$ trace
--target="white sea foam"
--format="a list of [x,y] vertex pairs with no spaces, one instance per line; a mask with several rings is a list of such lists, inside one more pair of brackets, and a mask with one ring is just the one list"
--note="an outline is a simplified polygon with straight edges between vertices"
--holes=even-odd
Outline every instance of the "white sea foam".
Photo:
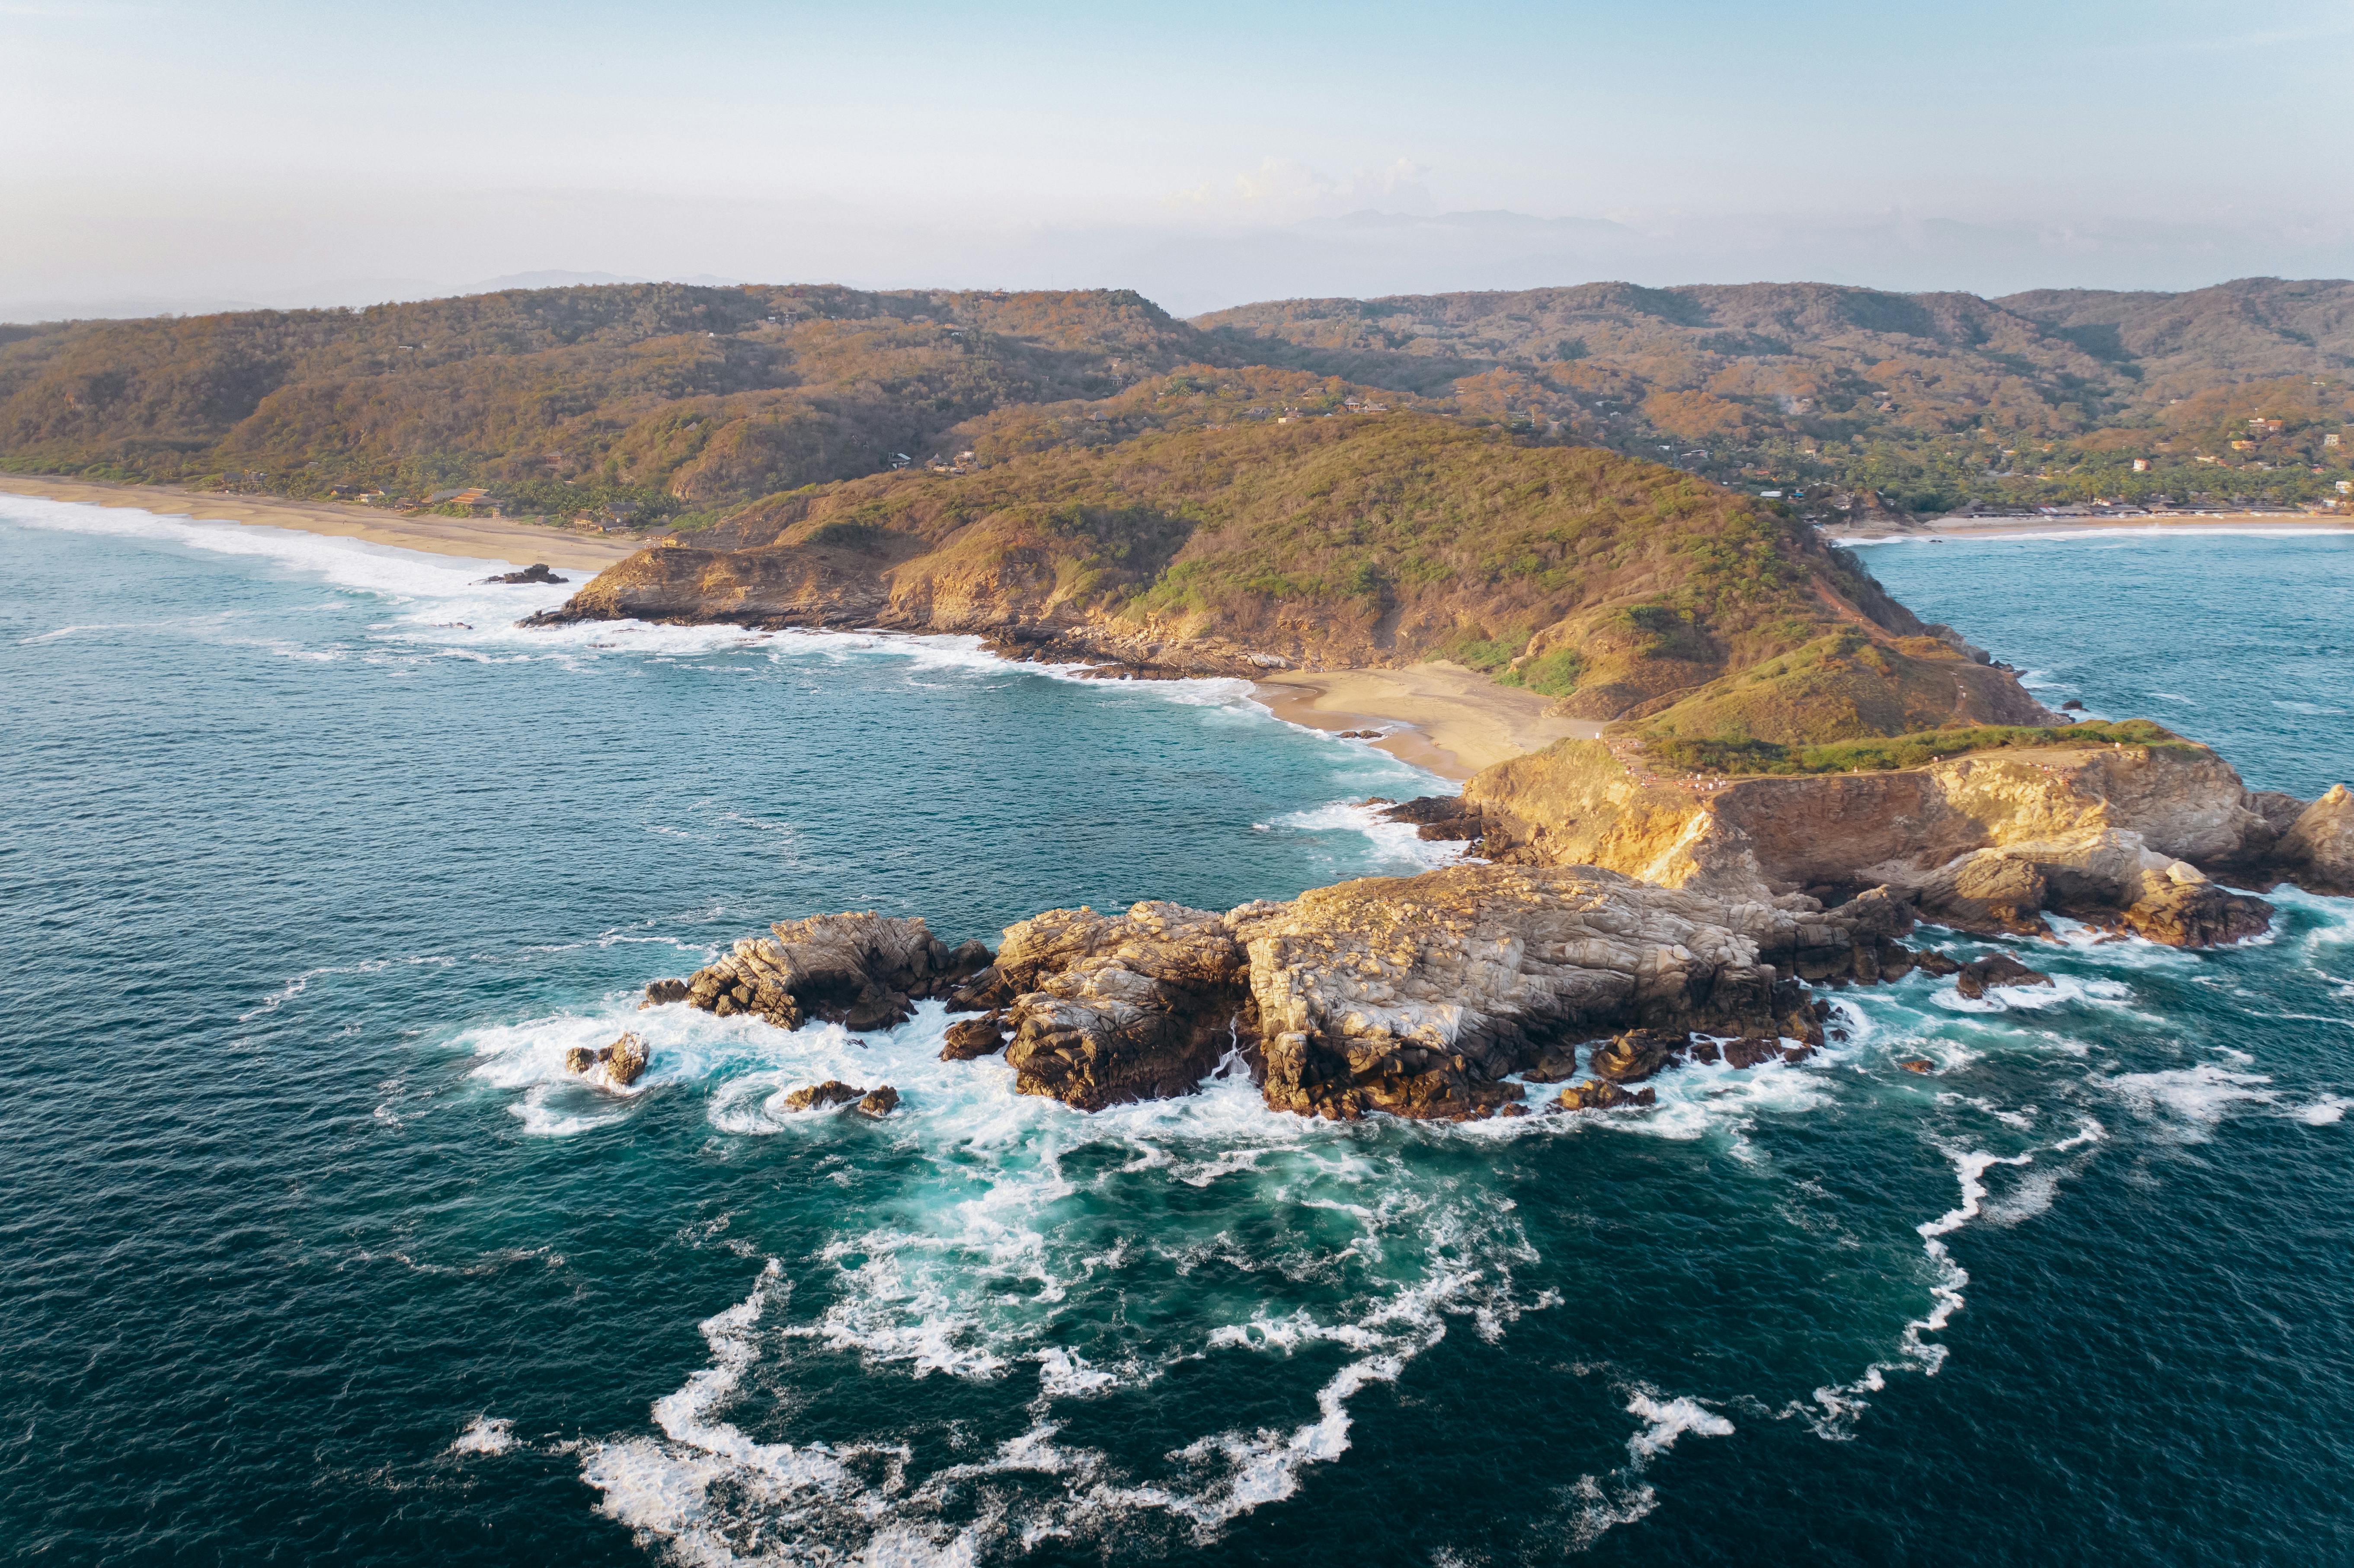
[[[788,1032],[667,1007],[640,1013],[657,1049],[645,1083],[692,1071],[718,1077],[710,1119],[754,1136],[907,1140],[959,1153],[917,1202],[873,1211],[822,1247],[802,1287],[824,1293],[811,1311],[778,1322],[783,1294],[773,1272],[744,1304],[705,1325],[714,1364],[656,1410],[661,1435],[604,1445],[583,1473],[608,1494],[606,1510],[695,1561],[748,1527],[842,1551],[888,1538],[928,1551],[980,1551],[991,1542],[1094,1533],[1139,1510],[1176,1520],[1205,1541],[1239,1515],[1297,1493],[1306,1471],[1348,1450],[1354,1395],[1396,1377],[1459,1316],[1487,1338],[1557,1298],[1515,1298],[1511,1266],[1527,1254],[1503,1204],[1422,1194],[1389,1158],[1369,1164],[1350,1128],[1270,1112],[1245,1074],[1210,1078],[1197,1096],[1084,1114],[1013,1092],[1003,1062],[938,1063],[941,1012],[931,1003],[906,1026],[863,1041],[825,1025]],[[1398,1277],[1335,1315],[1257,1314],[1210,1328],[1190,1343],[1108,1343],[1108,1356],[1061,1342],[1054,1328],[1097,1277],[1120,1272],[1138,1250],[1122,1237],[1103,1245],[1077,1200],[1087,1189],[1140,1181],[1199,1187],[1234,1177],[1280,1182],[1289,1202],[1338,1221],[1352,1239],[1298,1240],[1271,1256],[1245,1254],[1222,1234],[1145,1239],[1142,1245],[1184,1272],[1200,1263],[1324,1279],[1340,1265]],[[1025,1360],[1039,1368],[1033,1432],[977,1466],[951,1467],[908,1489],[804,1475],[816,1446],[792,1447],[790,1467],[713,1414],[740,1385],[764,1312],[763,1342],[855,1356],[875,1375],[991,1381]],[[1341,1348],[1350,1358],[1317,1389],[1312,1411],[1292,1427],[1211,1432],[1171,1450],[1172,1478],[1150,1485],[1122,1482],[1101,1455],[1055,1441],[1050,1405],[1152,1381],[1177,1361],[1217,1356],[1291,1355],[1314,1344]],[[514,1038],[478,1034],[483,1071],[522,1082],[545,1074],[562,1040],[602,1033],[611,1018],[523,1025]],[[778,1089],[822,1076],[898,1086],[903,1109],[887,1122],[777,1107]],[[936,1515],[953,1481],[1016,1471],[1059,1478],[1061,1494],[990,1493],[987,1527],[949,1531]],[[1106,1145],[1128,1153],[1079,1183],[1064,1170],[1071,1150]]]
[[1379,808],[1354,802],[1335,802],[1278,816],[1270,827],[1316,832],[1351,830],[1361,833],[1387,859],[1422,869],[1435,869],[1461,863],[1467,858],[1463,842],[1423,841],[1416,825],[1382,820]]
[[1713,1437],[1732,1436],[1735,1429],[1730,1421],[1688,1397],[1660,1400],[1653,1390],[1638,1391],[1626,1406],[1628,1412],[1648,1423],[1628,1440],[1629,1459],[1643,1463],[1673,1447],[1679,1437],[1687,1435]]
[[450,1446],[447,1452],[455,1457],[497,1457],[511,1452],[517,1445],[512,1430],[513,1423],[510,1419],[491,1417],[485,1414],[476,1416]]
[[2317,1099],[2293,1108],[2290,1114],[2297,1120],[2310,1126],[2321,1127],[2339,1123],[2349,1107],[2354,1107],[2354,1100],[2333,1095],[2324,1095]]
[[2182,1141],[2203,1141],[2221,1120],[2236,1107],[2245,1105],[2273,1105],[2280,1100],[2267,1075],[2232,1069],[2211,1062],[2202,1062],[2191,1067],[2114,1075],[2094,1079],[2095,1084],[2118,1096],[2141,1116],[2167,1120],[2171,1135]]

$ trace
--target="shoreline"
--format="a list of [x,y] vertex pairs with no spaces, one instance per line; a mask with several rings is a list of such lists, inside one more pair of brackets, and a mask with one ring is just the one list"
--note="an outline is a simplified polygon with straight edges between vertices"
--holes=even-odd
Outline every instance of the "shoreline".
[[1834,543],[1853,544],[2029,535],[2052,535],[2214,530],[2240,533],[2253,530],[2296,535],[2354,533],[2354,518],[2316,514],[2246,513],[2214,513],[2211,514],[2099,517],[2084,516],[2010,517],[1980,521],[1965,518],[1935,519],[1917,524],[1869,526],[1815,525],[1821,536]]
[[[1251,694],[1281,721],[1329,733],[1380,727],[1384,733],[1368,744],[1400,760],[1458,783],[1493,762],[1535,751],[1562,737],[1598,737],[1599,723],[1546,715],[1551,698],[1503,686],[1466,667],[1438,662],[1404,669],[1274,673],[1256,681]],[[636,554],[644,542],[578,535],[564,529],[508,520],[399,515],[340,503],[197,493],[175,486],[133,484],[0,473],[0,493],[352,539],[435,555],[521,566],[541,561],[553,567],[594,573]]]
[[0,473],[0,493],[103,507],[136,509],[160,515],[260,526],[357,540],[431,554],[521,566],[535,563],[592,573],[620,561],[642,547],[644,541],[622,541],[575,533],[570,529],[507,520],[404,515],[342,503],[297,501],[272,497],[207,494],[175,486],[129,484]]
[[1542,749],[1561,738],[1599,738],[1601,723],[1547,715],[1552,698],[1500,685],[1475,671],[1443,661],[1400,668],[1288,673],[1260,678],[1252,694],[1280,720],[1330,733],[1380,727],[1385,732],[1369,744],[1397,759],[1459,783],[1491,764]]

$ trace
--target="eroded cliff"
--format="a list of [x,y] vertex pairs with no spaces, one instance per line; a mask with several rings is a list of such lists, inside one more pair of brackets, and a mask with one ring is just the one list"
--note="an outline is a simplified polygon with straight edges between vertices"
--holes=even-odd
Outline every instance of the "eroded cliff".
[[2340,892],[2354,863],[2354,807],[2341,785],[2310,806],[2282,794],[2252,790],[2211,749],[2171,737],[2150,744],[2069,744],[2063,733],[2051,744],[1977,751],[1914,768],[1867,772],[1730,779],[1679,773],[1654,766],[1632,739],[1564,743],[1476,775],[1457,803],[1425,802],[1416,815],[1441,820],[1425,832],[1477,840],[1486,858],[1535,864],[1598,864],[1660,884],[1734,896],[1807,893],[1829,902],[1882,885],[1938,923],[1977,932],[2044,933],[2050,911],[2179,946],[2207,946],[2262,932],[2271,918],[2264,901],[2218,885],[2220,879],[2260,890],[2285,879],[2321,892]]

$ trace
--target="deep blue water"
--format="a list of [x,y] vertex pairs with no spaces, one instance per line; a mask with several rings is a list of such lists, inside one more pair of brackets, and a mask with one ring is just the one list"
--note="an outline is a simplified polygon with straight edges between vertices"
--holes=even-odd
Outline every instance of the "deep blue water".
[[[507,624],[563,590],[469,587],[481,568],[343,544],[6,499],[0,525],[17,589],[0,609],[0,929],[9,1064],[0,1139],[0,1542],[46,1562],[1192,1562],[1232,1563],[2332,1562],[2354,1559],[2353,1291],[2354,907],[2287,893],[2269,943],[2198,956],[2127,944],[2039,951],[2062,985],[1967,1008],[1925,980],[1842,997],[1856,1039],[1804,1067],[1678,1074],[1655,1115],[1446,1129],[1270,1117],[1242,1085],[1090,1118],[1011,1094],[1002,1063],[939,1064],[937,1015],[871,1040],[633,1007],[638,988],[778,917],[847,907],[924,914],[952,941],[1052,906],[1165,895],[1214,907],[1420,862],[1341,802],[1428,787],[1397,763],[1274,723],[1228,687],[1093,683],[996,664],[957,644],[618,627],[523,634]],[[2354,770],[2344,611],[2354,557],[2338,540],[1893,546],[1869,558],[1899,595],[2105,713],[2147,712],[2223,744],[2254,782],[2311,791]],[[654,1044],[649,1077],[625,1100],[563,1082],[562,1052],[629,1025]],[[896,1084],[907,1102],[890,1123],[779,1114],[777,1092],[826,1075]]]

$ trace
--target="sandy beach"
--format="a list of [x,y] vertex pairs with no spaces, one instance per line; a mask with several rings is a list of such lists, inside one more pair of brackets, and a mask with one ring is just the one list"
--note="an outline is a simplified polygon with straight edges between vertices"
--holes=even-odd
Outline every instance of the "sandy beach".
[[642,541],[589,535],[563,528],[505,520],[402,515],[355,504],[196,493],[174,486],[145,486],[0,474],[0,492],[105,506],[132,508],[201,521],[222,521],[354,538],[429,553],[527,565],[536,562],[594,573],[642,548]]
[[1402,669],[1284,673],[1259,682],[1256,694],[1278,717],[1296,724],[1331,732],[1381,727],[1387,732],[1373,745],[1403,760],[1458,781],[1496,762],[1542,748],[1563,737],[1597,738],[1600,723],[1546,715],[1552,699],[1539,694],[1506,687],[1472,670],[1443,661]]
[[1817,526],[1823,536],[1840,543],[1864,543],[1894,539],[1963,538],[2031,534],[2043,535],[2170,529],[2223,528],[2237,531],[2253,529],[2303,533],[2354,531],[2354,515],[2319,514],[2217,513],[2190,514],[2177,514],[2117,516],[2007,517],[1983,520],[1962,517],[1935,519],[1907,525]]

